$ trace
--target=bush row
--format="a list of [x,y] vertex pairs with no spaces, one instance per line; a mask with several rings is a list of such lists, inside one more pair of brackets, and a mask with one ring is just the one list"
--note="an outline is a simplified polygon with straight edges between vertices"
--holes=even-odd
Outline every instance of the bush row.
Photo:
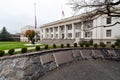
[[[103,48],[107,46],[103,43],[105,42],[100,42],[100,44],[99,45],[96,43],[93,44],[93,41],[91,40],[88,42],[79,42],[79,44],[75,43],[74,42],[73,47],[88,47],[93,46],[95,48],[99,47],[98,46],[102,47]],[[8,49],[8,54],[11,55],[15,54],[15,49],[10,49],[9,51]],[[68,47],[72,47],[71,46],[68,42],[66,45],[62,44],[61,43],[60,48]],[[29,50],[26,48],[22,48],[21,51],[21,53],[25,53]],[[5,55],[5,52],[1,50],[0,51],[0,57]],[[41,50],[40,46],[36,46],[35,49],[36,51],[40,51]],[[45,50],[49,49],[49,45],[47,43],[44,47]],[[116,44],[112,44],[111,47],[111,48],[115,48],[117,45]],[[56,44],[53,44],[52,48],[57,48]]]

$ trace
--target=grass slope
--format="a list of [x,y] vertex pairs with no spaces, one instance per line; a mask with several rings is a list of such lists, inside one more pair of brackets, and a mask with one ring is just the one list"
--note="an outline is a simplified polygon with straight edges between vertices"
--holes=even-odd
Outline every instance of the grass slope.
[[13,48],[22,48],[26,46],[23,44],[26,44],[26,42],[0,42],[0,50],[5,50]]

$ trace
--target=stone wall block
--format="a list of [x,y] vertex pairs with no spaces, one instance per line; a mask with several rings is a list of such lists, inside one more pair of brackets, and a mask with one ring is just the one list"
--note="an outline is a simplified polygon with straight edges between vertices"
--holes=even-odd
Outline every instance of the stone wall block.
[[12,62],[14,62],[13,66],[14,64],[14,70],[25,70],[26,66],[25,63],[26,63],[28,58],[24,57],[26,58],[20,58],[16,59]]

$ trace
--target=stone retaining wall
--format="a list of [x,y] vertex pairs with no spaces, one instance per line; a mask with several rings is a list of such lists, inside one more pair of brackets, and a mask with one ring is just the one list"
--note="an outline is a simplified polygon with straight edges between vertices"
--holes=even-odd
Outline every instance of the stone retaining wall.
[[75,61],[84,60],[91,58],[96,59],[102,58],[103,59],[116,60],[120,60],[120,50],[118,49],[103,49],[87,48],[65,48],[63,49],[48,50],[44,51],[36,52],[31,53],[21,54],[10,56],[1,57],[0,60],[0,80],[36,80],[41,76],[45,75],[46,72],[53,70],[61,65],[71,62]]

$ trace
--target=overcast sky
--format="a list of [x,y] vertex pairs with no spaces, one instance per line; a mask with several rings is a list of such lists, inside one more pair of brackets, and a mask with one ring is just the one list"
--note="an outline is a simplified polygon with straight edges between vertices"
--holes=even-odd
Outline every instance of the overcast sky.
[[36,7],[37,11],[36,9],[37,19],[37,27],[38,27],[43,24],[46,23],[54,21],[62,18],[62,10],[64,11],[65,17],[73,16],[72,15],[73,13],[70,7],[71,6],[66,5],[66,2],[67,4],[69,0],[0,0],[0,31],[4,25],[10,33],[14,33],[21,32],[21,28],[27,25],[33,25],[34,27],[34,3],[36,3]]

